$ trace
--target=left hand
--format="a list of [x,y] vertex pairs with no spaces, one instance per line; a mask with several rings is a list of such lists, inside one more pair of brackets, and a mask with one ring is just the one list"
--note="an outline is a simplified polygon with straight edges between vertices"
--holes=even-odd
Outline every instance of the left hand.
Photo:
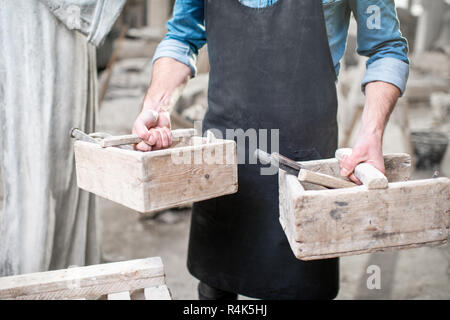
[[341,169],[340,176],[347,176],[352,181],[358,184],[362,184],[359,180],[353,173],[356,166],[360,163],[369,163],[384,174],[385,172],[384,160],[382,150],[382,134],[371,132],[367,132],[363,129],[359,134],[350,156],[343,156],[341,160],[339,161]]

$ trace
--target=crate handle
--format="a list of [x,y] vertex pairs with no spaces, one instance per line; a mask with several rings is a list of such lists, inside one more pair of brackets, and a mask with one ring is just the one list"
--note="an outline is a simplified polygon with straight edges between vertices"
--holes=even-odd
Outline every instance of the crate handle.
[[[112,136],[99,140],[100,145],[105,148],[106,147],[110,147],[131,144],[135,144],[141,142],[142,140],[140,137],[134,134],[129,134],[131,135],[126,135]],[[177,129],[172,131],[172,140],[175,141],[179,140],[183,138],[188,138],[195,135],[196,133],[195,129],[191,128],[189,129]]]
[[[368,189],[386,189],[388,186],[388,181],[385,175],[369,163],[360,163],[355,167],[354,174]],[[352,152],[352,148],[342,148],[337,150],[336,151],[335,156],[339,161],[344,155],[349,156]]]

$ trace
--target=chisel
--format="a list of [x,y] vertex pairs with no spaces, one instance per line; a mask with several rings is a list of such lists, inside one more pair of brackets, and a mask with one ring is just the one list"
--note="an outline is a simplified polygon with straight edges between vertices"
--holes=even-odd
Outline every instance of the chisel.
[[290,174],[297,176],[298,180],[305,182],[323,186],[332,189],[352,187],[357,186],[355,183],[348,181],[332,176],[320,173],[305,169],[302,165],[290,159],[275,152],[271,154],[269,154],[259,149],[255,150],[255,156],[264,164],[271,164],[285,171]]

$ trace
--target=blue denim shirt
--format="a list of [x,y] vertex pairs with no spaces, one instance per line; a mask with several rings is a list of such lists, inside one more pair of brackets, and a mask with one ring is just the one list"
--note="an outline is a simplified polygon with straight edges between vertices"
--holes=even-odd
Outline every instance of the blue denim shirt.
[[[363,0],[322,0],[328,38],[330,49],[336,72],[339,73],[340,61],[345,51],[347,37],[351,13],[356,17],[358,30],[357,35],[357,50],[358,54],[368,57],[366,73],[362,81],[362,90],[367,83],[374,81],[382,81],[390,83],[398,87],[403,95],[409,73],[408,46],[406,39],[402,37],[396,12],[394,0],[379,0],[375,1]],[[159,45],[155,53],[153,61],[161,57],[170,57],[188,65],[192,71],[192,76],[196,75],[196,59],[198,51],[206,42],[206,36],[204,22],[204,0],[176,0],[172,18],[167,24],[168,31],[164,39]],[[239,0],[242,4],[252,7],[268,7],[279,0]]]

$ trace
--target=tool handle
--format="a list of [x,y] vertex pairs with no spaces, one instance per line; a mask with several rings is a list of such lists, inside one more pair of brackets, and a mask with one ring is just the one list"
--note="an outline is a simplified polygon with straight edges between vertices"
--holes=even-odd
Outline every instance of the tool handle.
[[[355,167],[354,171],[354,175],[369,189],[384,189],[388,187],[388,181],[385,175],[373,166],[367,163],[360,163]],[[349,156],[352,152],[352,148],[344,148],[336,150],[335,157],[340,161],[344,155]]]
[[274,159],[280,163],[295,169],[299,170],[298,176],[297,176],[300,181],[306,182],[334,189],[351,187],[358,186],[354,183],[349,181],[344,180],[340,178],[312,171],[306,169],[296,162],[275,152],[271,154]]
[[100,139],[100,144],[103,148],[130,144],[136,144],[142,141],[142,139],[136,135],[134,134],[129,134],[131,135],[126,135],[114,136],[108,137],[101,140]]
[[300,169],[298,176],[298,180],[304,182],[320,185],[325,187],[334,189],[354,187],[357,186],[355,183],[348,181],[332,176],[316,172],[311,171],[306,169]]
[[332,176],[312,171],[302,168],[302,166],[296,162],[275,152],[271,154],[269,154],[259,149],[255,150],[255,156],[264,164],[268,164],[270,163],[288,172],[288,173],[296,175],[299,181],[310,183],[323,186],[329,188],[337,189],[338,188],[345,188],[357,186],[355,183],[348,181]]
[[[110,147],[131,144],[135,144],[141,142],[142,140],[140,137],[134,134],[124,135],[114,136],[108,137],[103,139],[99,142],[102,147]],[[194,128],[189,129],[178,129],[172,131],[172,140],[175,141],[185,138],[189,137],[194,136],[196,132]]]

